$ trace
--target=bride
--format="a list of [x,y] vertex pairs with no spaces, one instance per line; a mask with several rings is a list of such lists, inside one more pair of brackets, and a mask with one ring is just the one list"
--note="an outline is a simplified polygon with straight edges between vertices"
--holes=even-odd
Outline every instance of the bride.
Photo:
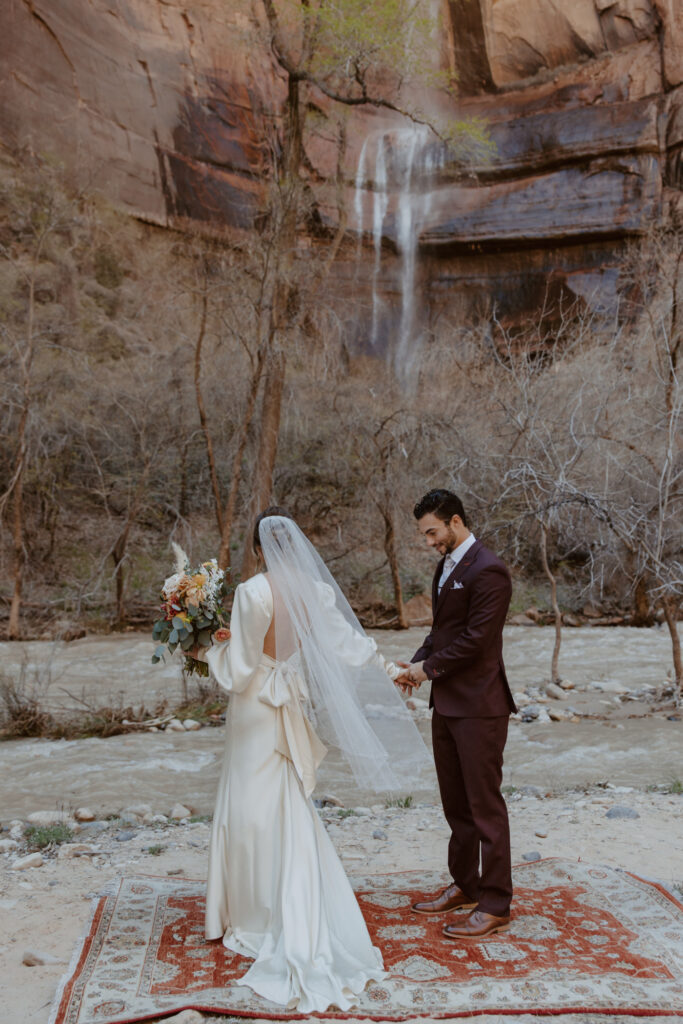
[[217,682],[232,695],[226,728],[226,753],[218,789],[209,854],[205,933],[208,940],[221,938],[225,947],[254,961],[240,981],[263,998],[302,1013],[323,1012],[331,1005],[347,1011],[369,981],[385,977],[380,951],[374,947],[345,872],[311,800],[317,769],[327,751],[322,739],[341,750],[361,787],[393,791],[412,781],[429,759],[421,738],[393,684],[401,669],[385,661],[364,631],[314,547],[284,510],[274,507],[257,517],[253,543],[264,571],[236,587],[228,642],[216,643],[206,655]]

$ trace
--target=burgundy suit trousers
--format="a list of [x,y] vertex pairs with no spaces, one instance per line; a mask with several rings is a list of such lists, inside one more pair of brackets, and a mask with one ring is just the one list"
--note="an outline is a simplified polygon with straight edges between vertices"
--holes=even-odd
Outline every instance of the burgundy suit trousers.
[[468,898],[478,901],[478,909],[497,916],[504,916],[509,913],[512,891],[510,838],[506,804],[501,792],[503,753],[508,731],[508,717],[476,718],[459,718],[443,716],[434,707],[432,721],[433,749],[443,809],[451,831],[448,854],[448,866],[454,881]]

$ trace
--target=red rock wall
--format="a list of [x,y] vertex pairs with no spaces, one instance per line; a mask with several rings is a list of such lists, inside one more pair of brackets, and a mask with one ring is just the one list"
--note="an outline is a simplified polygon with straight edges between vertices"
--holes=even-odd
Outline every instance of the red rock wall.
[[[683,10],[682,0],[575,0],[560,5],[549,0],[444,0],[445,56],[460,76],[458,112],[486,118],[490,125],[498,155],[474,185],[444,172],[421,241],[425,259],[421,284],[433,308],[454,307],[464,313],[492,305],[514,322],[550,294],[568,293],[607,304],[616,284],[614,265],[624,243],[667,214],[683,188]],[[0,13],[2,35],[0,136],[7,144],[60,155],[87,183],[101,188],[126,210],[162,224],[190,219],[240,229],[249,228],[258,214],[269,146],[276,143],[273,117],[282,85],[265,49],[253,45],[253,25],[226,0],[4,0]],[[359,112],[350,120],[345,168],[349,209],[360,145],[367,131],[383,123],[373,112]],[[336,169],[335,133],[329,130],[311,141],[311,160],[323,179]],[[321,214],[333,227],[337,212],[329,190],[317,183]],[[336,281],[342,295],[358,280],[352,265],[341,259]],[[387,295],[397,288],[390,262],[384,272]]]

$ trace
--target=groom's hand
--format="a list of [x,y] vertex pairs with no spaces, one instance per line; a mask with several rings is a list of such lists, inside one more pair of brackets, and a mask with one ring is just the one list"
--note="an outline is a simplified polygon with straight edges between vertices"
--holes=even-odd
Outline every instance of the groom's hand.
[[418,686],[423,682],[429,678],[423,669],[424,662],[411,664],[409,671],[409,675],[414,685]]

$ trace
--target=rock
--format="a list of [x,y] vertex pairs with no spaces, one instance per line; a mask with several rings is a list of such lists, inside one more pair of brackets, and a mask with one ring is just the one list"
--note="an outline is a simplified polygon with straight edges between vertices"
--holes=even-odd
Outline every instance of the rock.
[[546,687],[545,691],[547,695],[557,700],[567,700],[567,695],[565,692],[560,686],[550,682]]
[[79,822],[91,822],[95,820],[96,816],[90,808],[86,807],[82,807],[77,809],[74,815],[75,820]]
[[564,690],[571,690],[575,688],[575,683],[572,681],[567,679],[563,679],[559,681],[559,686]]
[[581,626],[581,622],[579,618],[571,613],[563,613],[562,617],[562,621],[564,625],[568,627],[572,627],[576,628]]
[[24,833],[24,826],[22,822],[18,824],[14,824],[11,826],[9,834],[11,839],[16,840],[22,840]]
[[372,832],[372,838],[378,840],[387,840],[387,834],[383,831],[378,829]]
[[429,710],[429,704],[428,700],[415,697],[409,697],[405,703],[407,708],[411,710]]
[[535,836],[541,838],[547,838],[548,834],[547,831],[541,830],[536,830],[535,832]]
[[550,720],[557,722],[565,720],[567,716],[566,712],[562,709],[550,708],[547,713]]
[[586,618],[598,618],[602,617],[603,612],[593,605],[588,603],[583,606],[582,613]]
[[205,1024],[206,1019],[204,1015],[195,1010],[187,1009],[176,1015],[164,1019],[164,1024]]
[[170,812],[169,818],[173,820],[181,820],[185,818],[189,818],[192,814],[192,810],[179,803],[176,803]]
[[185,728],[182,722],[178,718],[173,718],[167,723],[166,727],[166,731],[177,732],[186,732]]
[[42,856],[38,851],[27,855],[14,861],[11,866],[11,869],[21,871],[31,868],[43,866],[44,861]]
[[28,815],[28,823],[41,826],[49,826],[63,823],[67,823],[72,820],[71,815],[64,811],[58,811],[40,811],[34,812]]
[[629,807],[619,805],[615,805],[607,811],[605,817],[612,819],[638,819],[640,816],[638,812],[634,809]]
[[65,843],[60,845],[58,852],[58,859],[72,859],[81,856],[91,856],[95,855],[99,852],[89,845],[85,843]]
[[359,816],[371,816],[373,812],[372,812],[371,808],[367,807],[360,806],[353,809],[355,814]]
[[344,806],[342,801],[334,795],[325,793],[320,795],[317,799],[319,800],[321,806],[342,807]]
[[410,626],[431,625],[432,619],[432,609],[431,594],[424,593],[413,596],[404,605],[404,611],[407,620]]
[[519,787],[518,792],[525,796],[533,796],[541,799],[544,795],[544,791],[539,787],[532,785],[524,785]]
[[202,728],[202,724],[198,721],[192,718],[188,718],[182,721],[182,725],[186,731],[194,731],[198,730]]
[[123,830],[118,832],[114,839],[118,842],[126,842],[132,840],[137,834],[136,830],[130,829],[128,830]]
[[147,823],[151,821],[153,815],[151,805],[143,803],[128,806],[119,813],[120,820],[123,824],[136,825],[142,822]]
[[529,722],[538,719],[541,709],[537,704],[528,704],[521,710],[522,722]]
[[537,861],[542,859],[541,853],[537,851],[533,851],[522,854],[522,858],[524,861],[531,862]]
[[162,814],[156,814],[151,816],[150,823],[155,824],[164,824],[168,823],[168,817]]
[[32,950],[25,950],[22,957],[22,963],[26,966],[39,966],[65,963],[65,961],[51,954]]
[[527,617],[525,613],[519,613],[511,616],[508,620],[508,624],[519,626],[533,626],[537,623]]
[[17,840],[10,838],[0,839],[0,853],[6,853],[18,848],[19,844]]

